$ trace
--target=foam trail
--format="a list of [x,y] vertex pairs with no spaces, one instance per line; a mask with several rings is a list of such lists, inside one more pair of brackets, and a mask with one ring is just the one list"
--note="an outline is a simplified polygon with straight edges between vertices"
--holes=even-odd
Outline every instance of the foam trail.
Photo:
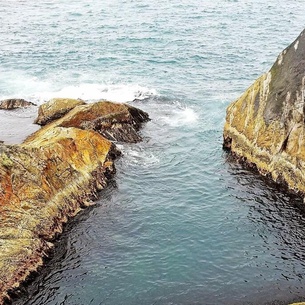
[[180,108],[173,110],[171,114],[167,116],[162,116],[161,119],[167,124],[173,127],[181,126],[185,126],[195,124],[198,120],[198,115],[195,111],[194,109],[187,107],[180,107]]
[[160,159],[153,153],[145,149],[138,145],[132,145],[132,146],[121,144],[117,144],[117,147],[120,149],[124,156],[126,161],[134,165],[139,164],[143,167],[149,167],[159,163]]

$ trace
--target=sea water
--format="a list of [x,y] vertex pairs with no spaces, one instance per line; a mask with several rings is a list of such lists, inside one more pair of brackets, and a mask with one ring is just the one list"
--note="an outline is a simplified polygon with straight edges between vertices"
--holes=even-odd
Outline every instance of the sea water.
[[[102,99],[129,103],[148,112],[151,118],[141,131],[143,142],[133,145],[117,143],[124,155],[116,163],[117,173],[114,181],[101,195],[95,206],[80,213],[66,228],[56,247],[54,256],[14,304],[118,305],[221,304],[284,304],[290,301],[305,299],[305,219],[301,199],[290,195],[269,181],[235,163],[222,149],[222,132],[227,105],[240,96],[254,80],[269,69],[279,53],[295,39],[304,27],[304,1],[262,0],[179,0],[163,1],[107,0],[103,1],[89,0],[45,0],[29,1],[5,0],[0,3],[0,99],[18,97],[40,104],[54,97],[80,98],[92,102]],[[32,110],[6,113],[1,111],[1,138],[8,142],[22,141],[25,125],[30,133],[35,127],[28,122],[36,115]]]

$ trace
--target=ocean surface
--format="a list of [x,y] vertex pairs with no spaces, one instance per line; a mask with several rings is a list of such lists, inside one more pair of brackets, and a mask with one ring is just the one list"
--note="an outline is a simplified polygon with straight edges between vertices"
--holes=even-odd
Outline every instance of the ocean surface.
[[[91,102],[103,99],[132,104],[148,112],[152,120],[142,128],[143,143],[130,145],[117,143],[124,154],[116,163],[117,173],[114,182],[102,192],[95,206],[84,211],[72,220],[57,243],[55,253],[40,274],[27,286],[13,305],[147,305],[284,304],[294,300],[305,300],[305,216],[301,199],[291,195],[269,181],[235,163],[222,149],[222,134],[226,107],[239,96],[258,77],[270,68],[279,53],[294,40],[304,28],[304,0],[208,0],[204,1],[186,0],[156,1],[140,0],[64,0],[40,0],[34,1],[0,0],[0,98],[24,98],[39,105],[53,97],[81,98]],[[38,127],[31,124],[38,110],[34,108],[10,112],[0,111],[0,139],[8,143],[17,143]]]

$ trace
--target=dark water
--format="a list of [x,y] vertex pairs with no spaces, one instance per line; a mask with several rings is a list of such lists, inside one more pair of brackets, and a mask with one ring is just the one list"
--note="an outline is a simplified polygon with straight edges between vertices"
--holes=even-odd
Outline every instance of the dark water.
[[[26,288],[25,296],[13,304],[79,304],[140,304],[205,304],[284,304],[293,300],[305,300],[304,279],[304,214],[301,200],[230,160],[222,148],[222,132],[226,106],[237,97],[262,73],[269,69],[279,52],[297,37],[303,26],[303,1],[224,1],[116,1],[11,1],[0,2],[0,33],[2,40],[0,51],[0,97],[24,97],[39,104],[52,97],[76,97],[92,101],[102,98],[131,103],[149,112],[152,120],[142,130],[144,142],[134,145],[119,144],[125,156],[118,161],[115,183],[103,191],[97,205],[81,213],[66,229],[56,248],[54,258],[48,261],[48,265],[31,285]],[[9,119],[2,114],[1,136],[7,141],[12,140],[9,128],[2,127]],[[30,113],[15,116],[16,123],[31,117]]]

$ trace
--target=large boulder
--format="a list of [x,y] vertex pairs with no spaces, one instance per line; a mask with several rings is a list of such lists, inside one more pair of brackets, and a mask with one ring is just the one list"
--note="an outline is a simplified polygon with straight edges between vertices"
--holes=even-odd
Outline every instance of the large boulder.
[[240,160],[254,166],[264,175],[270,174],[274,181],[287,184],[290,189],[305,194],[305,103],[304,95],[305,91],[305,32],[303,31],[295,41],[280,54],[271,69],[255,81],[242,96],[228,107],[224,129],[224,148],[228,149]]
[[[20,145],[10,145],[0,144],[0,304],[28,277],[30,273],[43,264],[43,259],[51,248],[55,236],[62,231],[62,227],[65,222],[83,208],[93,203],[98,191],[104,188],[115,172],[113,161],[120,154],[115,145],[104,137],[92,127],[84,128],[83,124],[95,126],[95,120],[102,118],[102,113],[108,117],[110,124],[120,124],[124,128],[126,121],[135,124],[137,129],[140,123],[148,119],[147,114],[135,108],[125,105],[108,102],[80,106],[77,111],[70,112],[63,117],[43,127]],[[126,124],[128,131],[130,126]]]
[[55,98],[41,105],[38,110],[38,116],[33,123],[41,125],[45,125],[57,119],[62,117],[71,110],[76,107],[76,106],[85,104],[86,103],[82,100],[78,99],[62,98]]
[[[76,106],[64,116],[59,119],[52,122],[45,127],[50,128],[54,128],[54,126],[69,127],[76,127],[81,129],[98,131],[97,132],[112,141],[120,141],[134,143],[140,141],[141,138],[138,131],[142,123],[148,120],[148,114],[139,109],[126,104],[122,104],[105,101],[101,101],[99,102]],[[44,130],[38,132],[44,132]]]

